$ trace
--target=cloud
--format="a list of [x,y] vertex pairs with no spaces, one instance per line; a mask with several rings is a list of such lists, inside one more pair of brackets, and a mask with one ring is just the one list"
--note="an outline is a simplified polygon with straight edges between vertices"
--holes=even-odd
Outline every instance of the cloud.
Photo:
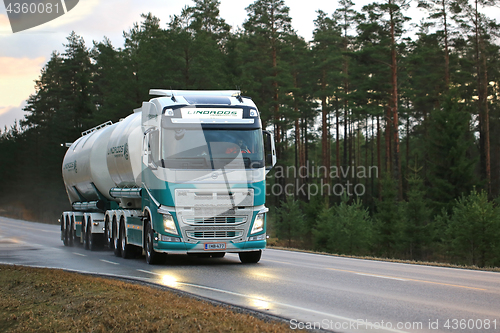
[[39,27],[54,28],[69,25],[74,22],[83,20],[87,18],[94,12],[96,8],[102,0],[86,0],[84,1],[79,1],[77,5],[71,10],[62,16],[45,24]]
[[25,112],[23,111],[22,110],[26,104],[24,101],[17,106],[0,107],[0,130],[3,132],[6,126],[8,130],[13,125],[16,120],[19,122],[20,120],[24,119]]
[[12,33],[12,31],[9,20],[7,16],[8,15],[2,14],[0,12],[0,34],[8,34]]
[[5,126],[9,127],[13,124],[15,119],[19,120],[23,118],[24,114],[22,110],[30,94],[34,93],[34,81],[39,77],[41,69],[45,61],[45,57],[38,57],[33,59],[29,58],[0,57],[0,129]]
[[29,76],[38,75],[41,68],[45,62],[45,57],[30,58],[0,57],[0,80],[4,78],[11,77],[17,77],[29,75]]

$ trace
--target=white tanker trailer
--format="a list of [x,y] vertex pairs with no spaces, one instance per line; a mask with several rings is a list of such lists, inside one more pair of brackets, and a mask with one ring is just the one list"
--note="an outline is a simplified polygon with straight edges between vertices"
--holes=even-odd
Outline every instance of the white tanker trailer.
[[93,250],[103,245],[112,249],[116,255],[126,258],[145,253],[147,263],[157,263],[161,254],[189,254],[207,257],[223,257],[226,252],[238,253],[241,261],[245,263],[259,262],[266,240],[265,176],[276,162],[273,135],[263,129],[258,111],[252,100],[241,96],[239,91],[182,91],[153,89],[150,94],[160,96],[144,103],[129,116],[115,124],[108,122],[87,131],[69,147],[63,161],[62,173],[68,196],[73,209],[61,215],[61,238],[66,246],[71,246],[76,242],[83,243],[85,248]]

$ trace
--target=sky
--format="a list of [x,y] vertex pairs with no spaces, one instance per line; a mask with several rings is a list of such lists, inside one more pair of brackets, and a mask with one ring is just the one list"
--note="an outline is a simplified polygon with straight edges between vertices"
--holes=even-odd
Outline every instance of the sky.
[[[134,23],[141,21],[140,14],[150,12],[159,18],[164,29],[172,15],[179,14],[184,6],[193,6],[192,0],[80,0],[78,4],[64,15],[42,25],[16,33],[12,32],[5,7],[0,2],[0,130],[12,126],[15,120],[21,120],[24,115],[22,110],[29,96],[35,92],[34,81],[39,78],[41,70],[54,51],[62,53],[66,39],[72,31],[83,37],[88,47],[92,47],[92,41],[102,41],[106,35],[115,47],[123,47],[123,31],[128,31]],[[311,40],[318,8],[331,15],[336,10],[338,1],[332,0],[284,0],[289,9],[293,28],[307,41]],[[220,16],[234,28],[241,27],[247,16],[245,8],[256,0],[220,0]],[[423,11],[413,8],[410,15],[416,23],[424,16]],[[357,11],[365,4],[373,2],[372,0],[355,0]]]

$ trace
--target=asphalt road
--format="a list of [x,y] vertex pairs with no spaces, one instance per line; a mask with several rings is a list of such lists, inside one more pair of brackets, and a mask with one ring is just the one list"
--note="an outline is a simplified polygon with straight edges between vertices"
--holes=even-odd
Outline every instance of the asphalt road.
[[318,328],[339,332],[500,332],[500,273],[373,261],[268,249],[263,254],[261,261],[254,265],[241,265],[237,255],[228,254],[223,259],[203,259],[185,256],[170,256],[163,265],[148,266],[142,256],[136,259],[124,259],[115,257],[111,251],[89,252],[80,246],[64,247],[60,238],[59,226],[22,221],[0,217],[0,263],[56,268],[130,278],[156,283],[224,302],[257,310],[290,319],[290,328]]

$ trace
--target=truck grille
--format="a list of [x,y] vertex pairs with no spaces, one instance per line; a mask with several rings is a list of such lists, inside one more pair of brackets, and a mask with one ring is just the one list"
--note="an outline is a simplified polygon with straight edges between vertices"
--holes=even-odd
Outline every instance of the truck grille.
[[203,217],[197,216],[195,217],[183,217],[184,223],[192,225],[210,225],[219,224],[234,225],[244,223],[248,220],[246,216],[221,216]]
[[186,231],[187,236],[191,238],[198,239],[230,239],[240,237],[243,235],[243,231],[239,230],[233,230],[229,231],[223,230],[207,230],[205,231]]

